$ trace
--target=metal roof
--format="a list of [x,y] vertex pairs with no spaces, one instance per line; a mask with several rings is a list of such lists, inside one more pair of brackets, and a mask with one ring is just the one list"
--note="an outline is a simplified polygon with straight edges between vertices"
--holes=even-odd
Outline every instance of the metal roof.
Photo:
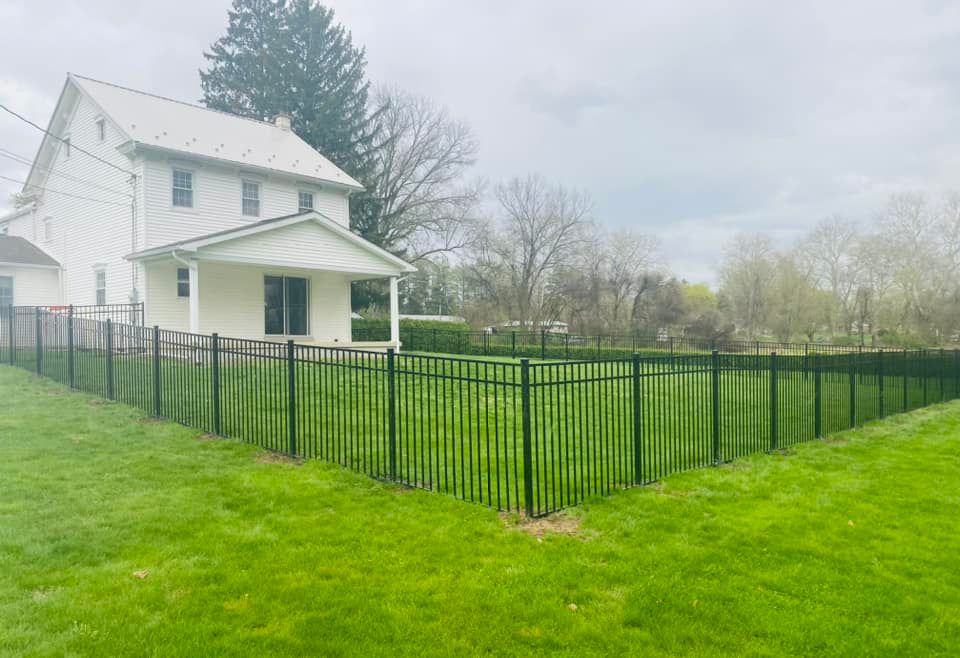
[[241,165],[278,171],[288,174],[321,180],[356,189],[363,189],[361,185],[290,130],[283,129],[272,123],[242,117],[76,75],[71,73],[69,77],[127,137],[138,145],[180,152],[185,154],[226,161]]

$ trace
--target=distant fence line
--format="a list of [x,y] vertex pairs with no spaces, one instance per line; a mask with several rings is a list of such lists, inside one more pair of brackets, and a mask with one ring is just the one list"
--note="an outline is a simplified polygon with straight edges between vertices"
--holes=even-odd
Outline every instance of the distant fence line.
[[[523,357],[546,359],[583,359],[624,358],[633,353],[653,352],[672,354],[705,354],[716,350],[724,353],[761,355],[774,351],[781,355],[797,356],[817,353],[826,354],[876,352],[883,348],[872,346],[846,345],[813,342],[805,343],[711,339],[638,334],[602,335],[559,334],[547,331],[521,331],[509,330],[494,332],[451,330],[434,328],[404,327],[401,322],[400,339],[404,350],[465,355]],[[387,340],[389,330],[378,327],[354,327],[353,340],[364,341]]]
[[749,454],[781,449],[879,418],[960,396],[960,352],[939,350],[791,355],[698,353],[659,357],[634,354],[626,358],[585,361],[514,362],[340,349],[186,333],[81,317],[38,308],[9,308],[0,312],[0,360],[94,395],[134,405],[148,414],[301,458],[320,458],[384,480],[441,492],[498,509],[539,516],[581,503],[585,498],[652,482],[675,472],[723,463]]

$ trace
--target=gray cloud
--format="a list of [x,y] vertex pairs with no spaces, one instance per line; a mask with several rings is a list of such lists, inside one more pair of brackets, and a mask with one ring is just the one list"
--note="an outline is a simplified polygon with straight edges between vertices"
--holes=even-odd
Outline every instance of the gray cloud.
[[[367,47],[370,77],[436,98],[473,126],[482,144],[477,173],[493,180],[534,171],[593,193],[599,219],[613,225],[628,225],[662,234],[674,270],[693,279],[710,278],[724,242],[739,231],[767,230],[786,243],[823,216],[837,212],[856,218],[868,218],[890,193],[909,188],[935,193],[957,186],[960,163],[960,7],[953,3],[854,0],[850,2],[772,3],[761,0],[718,2],[598,2],[587,6],[571,0],[452,2],[437,0],[341,0],[331,2],[357,42]],[[224,29],[228,1],[159,3],[143,1],[36,2],[0,0],[0,62],[0,98],[45,123],[67,69],[192,101],[200,95],[197,69],[203,65],[202,52]],[[0,147],[31,156],[39,140],[33,131],[0,116]],[[23,168],[0,159],[0,175],[23,177]]]

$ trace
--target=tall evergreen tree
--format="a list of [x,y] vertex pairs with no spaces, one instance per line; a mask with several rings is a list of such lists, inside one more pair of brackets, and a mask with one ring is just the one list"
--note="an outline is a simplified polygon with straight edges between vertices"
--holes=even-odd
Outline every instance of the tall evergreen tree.
[[[334,21],[334,11],[310,0],[234,0],[226,32],[204,55],[209,63],[208,70],[200,72],[203,100],[208,107],[258,119],[268,119],[281,112],[291,114],[293,131],[365,186],[370,184],[377,137],[377,117],[368,108],[369,83],[365,77],[366,58],[364,49],[353,46],[351,34]],[[376,213],[369,196],[361,195],[351,203],[351,222],[360,233],[369,222],[363,218]]]

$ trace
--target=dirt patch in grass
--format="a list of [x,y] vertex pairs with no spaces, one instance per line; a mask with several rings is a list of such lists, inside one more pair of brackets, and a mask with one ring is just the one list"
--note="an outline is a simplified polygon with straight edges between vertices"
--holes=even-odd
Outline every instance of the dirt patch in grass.
[[288,464],[299,465],[303,463],[301,459],[292,457],[288,455],[274,452],[265,451],[257,454],[255,461],[262,464]]
[[581,521],[578,516],[562,513],[555,513],[545,517],[531,518],[519,517],[515,515],[505,514],[501,516],[509,526],[526,533],[538,539],[551,535],[564,535],[584,539],[581,529]]

